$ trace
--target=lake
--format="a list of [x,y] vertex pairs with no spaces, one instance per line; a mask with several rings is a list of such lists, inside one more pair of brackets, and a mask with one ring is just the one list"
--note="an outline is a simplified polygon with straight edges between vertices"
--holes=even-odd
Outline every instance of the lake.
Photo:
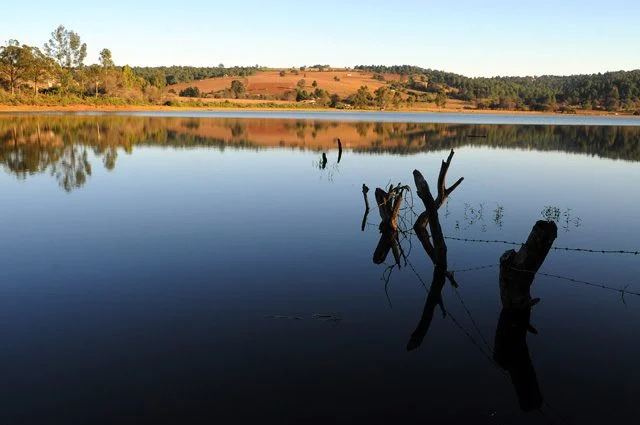
[[[640,120],[633,118],[367,113],[186,112],[182,113],[72,114],[0,114],[0,338],[0,424],[171,423],[351,424],[355,423],[568,424],[638,424],[640,333],[640,226],[638,222],[640,167]],[[509,249],[519,250],[538,220],[556,223],[557,235],[531,286],[531,296],[541,300],[527,311],[527,320],[510,323],[501,303],[500,258]],[[441,163],[454,150],[446,186],[465,178],[437,212],[446,244],[447,267],[457,281],[436,289],[433,264],[412,228],[423,207],[411,172],[421,170],[434,193]],[[374,190],[406,185],[394,240],[385,242]],[[364,183],[371,209],[365,217]]]

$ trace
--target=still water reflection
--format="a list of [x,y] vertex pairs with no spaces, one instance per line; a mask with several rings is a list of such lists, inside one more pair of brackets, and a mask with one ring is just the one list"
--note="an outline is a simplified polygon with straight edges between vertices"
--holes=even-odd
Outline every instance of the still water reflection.
[[[134,116],[0,115],[0,236],[0,402],[0,423],[135,423],[147,421],[178,423],[396,423],[563,424],[637,423],[640,300],[640,270],[637,183],[640,179],[640,127],[494,125]],[[499,258],[509,249],[519,250],[538,220],[555,223],[557,236],[534,278],[530,295],[541,302],[522,310],[504,309]],[[420,169],[434,192],[441,161],[455,147],[448,185],[465,178],[437,211],[448,258],[442,280],[414,224],[424,209],[411,172]],[[398,207],[397,233],[381,232],[375,188],[388,189],[406,187]],[[371,210],[363,217],[363,182]]]
[[357,153],[378,154],[412,154],[468,146],[576,153],[632,161],[640,161],[640,127],[626,126],[596,126],[448,124],[384,122],[348,122],[317,120],[291,120],[224,118],[207,119],[190,117],[95,116],[88,117],[69,115],[0,115],[0,163],[8,171],[21,178],[33,173],[50,173],[65,191],[83,186],[92,172],[92,165],[88,158],[89,152],[101,161],[105,169],[112,170],[116,165],[119,151],[131,154],[135,147],[150,146],[181,148],[212,147],[222,150],[229,148],[251,149],[286,148],[321,151],[338,148],[337,140],[342,137],[345,147]]

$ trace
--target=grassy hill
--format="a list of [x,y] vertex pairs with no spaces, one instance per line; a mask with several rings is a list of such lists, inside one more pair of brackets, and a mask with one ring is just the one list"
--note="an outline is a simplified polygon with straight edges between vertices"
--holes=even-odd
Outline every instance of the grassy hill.
[[362,86],[367,86],[371,92],[384,85],[389,81],[399,81],[401,77],[397,74],[384,74],[384,82],[373,78],[374,73],[368,72],[342,70],[338,71],[298,71],[294,73],[290,70],[282,70],[286,73],[282,77],[279,70],[272,70],[268,71],[258,71],[253,75],[244,77],[230,76],[199,80],[167,86],[165,91],[178,93],[189,87],[197,87],[205,97],[213,96],[214,93],[229,89],[233,80],[238,80],[243,83],[250,97],[261,97],[272,100],[280,100],[285,98],[288,92],[295,92],[298,82],[303,79],[305,83],[303,89],[313,91],[316,87],[312,86],[313,81],[317,81],[317,88],[325,90],[331,94],[338,94],[342,99],[353,94]]

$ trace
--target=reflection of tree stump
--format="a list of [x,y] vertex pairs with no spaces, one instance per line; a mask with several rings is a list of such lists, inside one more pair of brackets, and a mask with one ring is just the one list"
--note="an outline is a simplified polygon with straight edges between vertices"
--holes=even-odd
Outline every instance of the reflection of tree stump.
[[530,287],[538,270],[542,265],[557,235],[557,227],[554,222],[538,221],[534,226],[527,240],[517,252],[513,250],[506,251],[500,259],[500,291],[503,308],[500,315],[496,332],[493,357],[497,364],[509,373],[522,410],[529,411],[541,408],[543,400],[534,367],[531,360],[526,340],[527,331],[535,332],[530,323],[531,307],[533,303],[530,294]]
[[500,315],[495,339],[493,359],[500,367],[509,372],[515,390],[518,398],[521,410],[530,411],[541,407],[543,399],[539,386],[535,370],[531,360],[526,340],[527,331],[530,327],[529,321],[530,319],[531,307],[523,309],[503,309]]
[[[447,249],[442,229],[439,221],[438,210],[448,195],[462,182],[463,178],[459,179],[451,188],[447,189],[445,185],[446,175],[455,151],[451,150],[447,160],[442,162],[438,180],[438,196],[434,198],[425,179],[418,170],[414,170],[413,175],[418,195],[425,205],[425,210],[419,217],[414,226],[418,238],[422,244],[425,251],[434,264],[434,269],[432,282],[419,323],[412,334],[406,347],[408,351],[417,349],[422,343],[430,327],[436,306],[440,306],[444,315],[446,311],[441,295],[446,276],[454,283],[452,275],[447,272]],[[426,228],[427,223],[430,227],[433,243],[429,239],[429,234]]]
[[537,272],[543,263],[557,235],[557,227],[554,222],[538,221],[534,226],[527,240],[518,252],[511,250],[505,252],[500,259],[500,291],[503,308],[525,309],[531,306],[530,287]]

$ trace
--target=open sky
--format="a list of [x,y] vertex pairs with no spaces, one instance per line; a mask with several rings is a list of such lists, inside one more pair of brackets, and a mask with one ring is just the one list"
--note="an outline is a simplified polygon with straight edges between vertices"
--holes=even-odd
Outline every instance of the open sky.
[[0,42],[15,39],[27,44],[41,46],[48,40],[51,32],[60,24],[77,32],[88,46],[87,63],[96,63],[100,49],[110,48],[116,63],[144,66],[167,65],[259,65],[281,67],[321,64],[336,66],[352,66],[360,64],[408,64],[454,72],[470,76],[571,74],[640,69],[640,0],[600,0],[472,1],[468,0],[436,1],[401,0],[389,1],[370,0],[364,1],[201,0],[181,1],[113,0],[93,3],[83,0],[34,1],[22,0],[4,3]]

